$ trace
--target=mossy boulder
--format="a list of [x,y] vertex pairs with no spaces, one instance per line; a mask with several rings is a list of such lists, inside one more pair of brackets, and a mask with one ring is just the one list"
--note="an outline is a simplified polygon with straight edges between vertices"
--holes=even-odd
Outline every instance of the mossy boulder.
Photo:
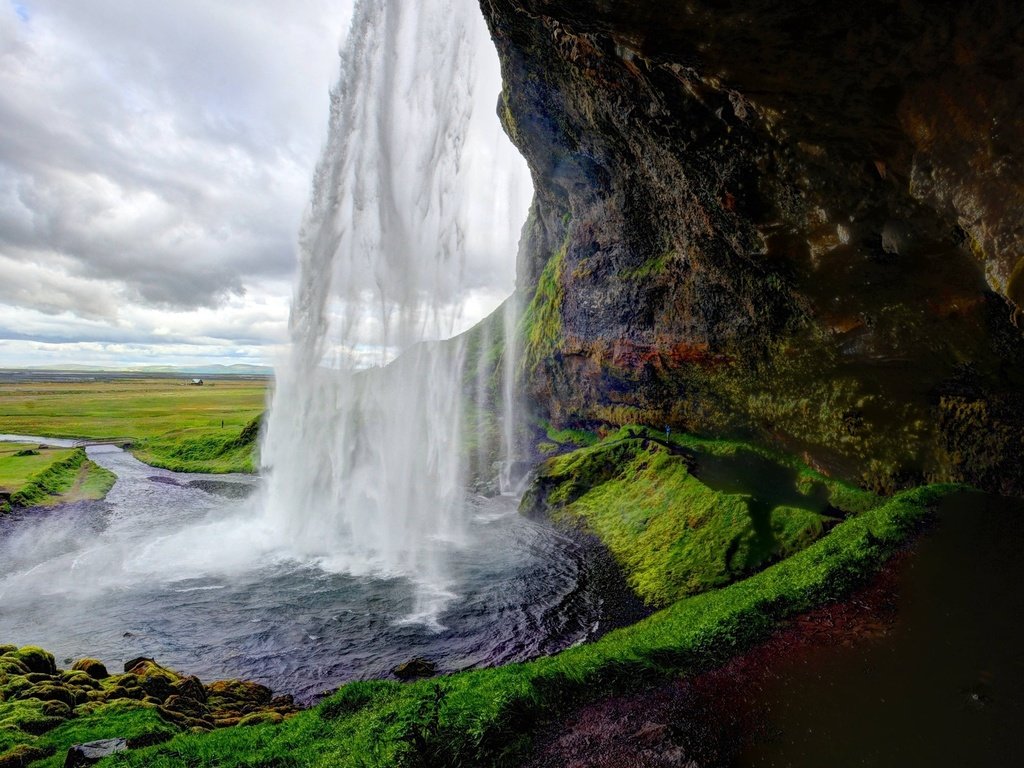
[[30,673],[41,673],[55,675],[57,671],[54,655],[40,648],[33,646],[25,646],[4,654],[20,661]]
[[194,676],[189,676],[181,679],[173,684],[174,694],[194,700],[201,703],[205,703],[208,698],[206,689],[198,678]]
[[49,757],[53,752],[52,748],[48,750],[33,745],[23,744],[12,748],[0,755],[0,768],[26,768],[32,763]]
[[71,670],[85,672],[89,677],[95,680],[103,680],[110,676],[106,666],[101,662],[95,659],[89,658],[82,658],[73,663]]
[[268,711],[251,713],[239,719],[237,725],[242,726],[248,726],[268,724],[278,724],[284,721],[284,716],[278,712]]
[[742,443],[698,439],[685,435],[667,436],[644,427],[625,427],[597,444],[547,460],[539,467],[534,483],[522,500],[521,510],[530,516],[548,517],[564,527],[580,529],[599,538],[622,567],[630,586],[650,606],[664,606],[686,596],[727,585],[809,546],[849,514],[878,502],[877,497],[825,477],[805,466]]
[[215,708],[224,707],[230,708],[241,707],[257,707],[264,706],[270,703],[272,696],[272,691],[265,686],[252,682],[233,679],[229,680],[217,681],[207,686],[207,691],[210,705]]
[[62,702],[72,708],[76,702],[76,693],[66,686],[51,682],[34,685],[20,692],[17,698],[26,699],[31,698],[46,702],[53,701]]

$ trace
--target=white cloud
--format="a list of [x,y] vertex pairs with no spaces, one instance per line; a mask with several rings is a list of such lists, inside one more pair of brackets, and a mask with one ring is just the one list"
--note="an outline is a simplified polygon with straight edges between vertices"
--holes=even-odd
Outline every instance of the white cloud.
[[[354,0],[252,0],[243,4],[226,0],[0,0],[0,367],[44,363],[133,362],[193,362],[215,358],[268,361],[285,339],[295,263],[295,242],[314,166],[326,132],[329,90],[337,74],[339,42],[347,28]],[[512,254],[497,264],[493,253],[514,239],[521,222],[504,220],[468,232],[459,327],[469,325],[512,288]],[[526,197],[513,175],[485,180],[519,202]],[[470,219],[484,222],[495,213],[470,197]],[[480,109],[492,114],[497,94],[486,94]],[[505,141],[494,119],[492,143]],[[482,165],[491,148],[474,148]]]
[[[114,353],[119,338],[144,347],[151,340],[158,355],[182,353],[166,339],[193,339],[222,353],[235,341],[243,346],[279,343],[283,339],[294,264],[294,243],[313,168],[325,130],[329,88],[336,74],[338,42],[347,25],[352,0],[300,0],[285,4],[264,0],[242,4],[204,1],[26,0],[0,4],[0,335],[16,343],[20,360],[30,353],[29,340],[39,341],[49,356],[65,343],[69,364],[75,355]],[[16,365],[8,345],[0,347],[0,365]]]

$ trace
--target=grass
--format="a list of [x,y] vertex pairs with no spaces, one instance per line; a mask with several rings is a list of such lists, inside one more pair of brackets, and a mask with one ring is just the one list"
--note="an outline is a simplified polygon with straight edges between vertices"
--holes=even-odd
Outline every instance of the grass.
[[410,684],[375,681],[351,683],[317,707],[275,726],[226,729],[203,735],[183,734],[162,745],[121,755],[103,765],[161,768],[207,765],[234,768],[261,766],[358,766],[362,768],[446,766],[500,766],[517,764],[529,746],[529,731],[539,721],[585,699],[669,675],[693,673],[719,663],[764,637],[780,619],[842,595],[868,578],[895,549],[902,545],[950,486],[931,486],[905,492],[835,526],[826,536],[791,557],[730,586],[686,598],[632,626],[610,633],[596,642],[532,662],[463,673]]
[[90,461],[82,449],[64,449],[42,448],[36,444],[0,443],[0,490],[10,499],[0,507],[0,511],[8,511],[11,506],[20,507],[50,506],[77,501],[103,498],[116,480],[114,474]]
[[595,533],[623,568],[632,587],[649,605],[664,606],[686,596],[725,585],[805,548],[845,517],[881,503],[876,496],[825,477],[804,466],[758,448],[738,442],[703,440],[682,434],[670,438],[644,427],[625,427],[599,443],[548,460],[539,467],[537,480],[523,501],[526,510],[552,516],[557,523]]
[[130,441],[132,452],[145,462],[177,471],[212,472],[254,471],[255,422],[266,406],[266,382],[258,380],[216,380],[201,387],[189,386],[184,380],[166,378],[146,380],[133,379],[67,383],[0,383],[0,432],[45,436]]

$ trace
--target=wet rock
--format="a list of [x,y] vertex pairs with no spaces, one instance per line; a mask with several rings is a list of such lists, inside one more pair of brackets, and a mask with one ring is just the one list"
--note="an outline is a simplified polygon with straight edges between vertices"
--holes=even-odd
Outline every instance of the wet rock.
[[392,669],[392,674],[396,677],[403,680],[430,677],[437,674],[437,668],[435,663],[423,658],[417,657],[396,666]]
[[128,750],[128,743],[126,739],[120,738],[115,738],[90,742],[74,746],[70,748],[65,759],[64,768],[80,768],[93,765],[103,759],[117,753]]
[[109,674],[104,664],[96,659],[86,658],[75,661],[71,668],[74,671],[81,671],[85,673],[95,680],[102,680],[108,678]]

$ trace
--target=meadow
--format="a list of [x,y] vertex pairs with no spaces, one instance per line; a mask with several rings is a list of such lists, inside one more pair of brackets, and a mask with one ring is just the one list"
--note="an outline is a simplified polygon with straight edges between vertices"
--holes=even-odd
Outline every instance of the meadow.
[[52,448],[33,443],[0,443],[0,513],[9,512],[14,507],[26,507],[47,506],[103,497],[117,479],[112,473],[90,461],[82,449]]
[[208,379],[203,386],[191,386],[187,378],[164,378],[144,379],[105,378],[94,380],[51,382],[0,382],[0,432],[7,433],[123,442],[142,462],[177,471],[204,472],[253,472],[258,420],[265,408],[268,379]]

